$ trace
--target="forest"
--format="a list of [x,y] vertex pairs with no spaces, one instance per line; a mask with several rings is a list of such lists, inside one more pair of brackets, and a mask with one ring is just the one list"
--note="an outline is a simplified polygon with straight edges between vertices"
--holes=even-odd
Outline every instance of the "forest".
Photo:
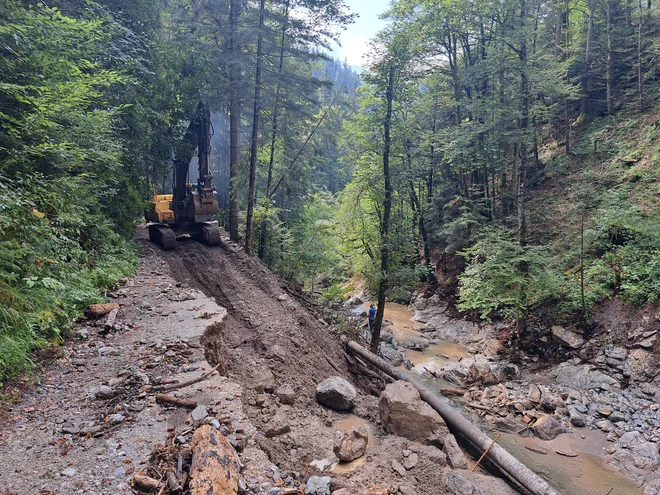
[[415,290],[423,286],[456,295],[457,307],[482,319],[514,321],[520,336],[535,318],[586,325],[595,306],[613,296],[635,307],[656,301],[660,293],[660,123],[660,14],[651,0],[539,0],[467,1],[393,0],[383,15],[389,25],[371,41],[366,69],[359,75],[345,62],[333,59],[331,49],[341,30],[355,19],[342,0],[98,0],[57,0],[46,2],[2,0],[0,23],[0,382],[32,368],[34,350],[61,342],[86,305],[104,300],[105,291],[133,272],[139,259],[134,230],[153,191],[171,189],[173,160],[198,101],[208,102],[213,117],[212,169],[222,208],[218,218],[233,240],[299,290],[329,305],[360,285],[378,298],[377,335],[386,299],[407,303]]

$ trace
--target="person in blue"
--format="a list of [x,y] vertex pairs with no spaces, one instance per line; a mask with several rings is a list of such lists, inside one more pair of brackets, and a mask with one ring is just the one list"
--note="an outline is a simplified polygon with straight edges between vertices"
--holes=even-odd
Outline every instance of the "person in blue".
[[369,330],[373,332],[373,326],[375,318],[376,313],[376,309],[375,309],[373,304],[370,304],[370,307],[368,311],[368,320]]

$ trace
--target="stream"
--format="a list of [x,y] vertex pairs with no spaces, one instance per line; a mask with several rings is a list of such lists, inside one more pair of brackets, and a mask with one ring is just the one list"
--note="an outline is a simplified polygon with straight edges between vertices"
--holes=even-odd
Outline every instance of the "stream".
[[[557,490],[568,495],[643,495],[643,488],[637,486],[615,471],[608,469],[604,464],[603,449],[608,443],[603,432],[582,428],[570,433],[562,434],[550,441],[514,434],[503,434],[498,442],[504,448],[547,481]],[[457,343],[445,341],[437,341],[422,351],[400,349],[416,367],[429,362],[443,363],[448,360],[455,361],[470,355],[465,347]],[[422,335],[420,331],[424,324],[413,321],[408,307],[394,303],[387,303],[385,307],[384,318],[392,323],[387,329],[400,342]],[[439,392],[440,388],[457,387],[442,380],[430,378],[422,380],[432,389]],[[495,433],[487,424],[480,425],[492,438]],[[401,366],[403,372],[410,373]]]

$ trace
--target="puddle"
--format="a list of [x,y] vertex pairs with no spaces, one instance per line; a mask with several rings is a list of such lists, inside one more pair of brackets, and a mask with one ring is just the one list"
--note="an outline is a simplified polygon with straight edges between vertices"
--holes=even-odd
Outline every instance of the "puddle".
[[[339,422],[334,426],[339,430],[344,431],[348,431],[355,426],[366,426],[368,432],[368,446],[375,446],[377,442],[375,436],[374,436],[368,423],[360,417],[351,414],[344,420]],[[366,456],[362,457],[350,462],[339,462],[332,466],[331,471],[336,474],[346,474],[364,465],[366,460]]]
[[[510,434],[503,434],[498,443],[518,459],[549,482],[558,492],[574,495],[603,495],[607,493],[611,495],[643,495],[643,488],[637,486],[616,472],[607,468],[601,456],[601,447],[606,444],[605,435],[600,432],[593,431],[588,433],[584,439],[572,434],[563,434],[551,441],[544,441],[537,438],[528,438]],[[555,452],[563,452],[572,456],[561,455]]]

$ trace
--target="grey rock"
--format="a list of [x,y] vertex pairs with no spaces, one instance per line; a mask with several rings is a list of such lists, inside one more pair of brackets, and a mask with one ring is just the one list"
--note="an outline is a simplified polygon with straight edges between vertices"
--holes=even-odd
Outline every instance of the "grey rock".
[[97,399],[108,399],[114,397],[116,394],[115,390],[110,387],[106,385],[102,385],[102,386],[95,390],[94,394]]
[[400,344],[405,348],[418,351],[422,351],[429,346],[429,342],[427,339],[420,337],[413,337],[405,341]]
[[397,460],[393,460],[391,465],[392,469],[395,473],[399,474],[399,476],[404,477],[406,473],[406,470],[401,463],[400,464]]
[[382,345],[380,348],[380,352],[381,356],[391,362],[392,366],[398,366],[403,363],[405,358],[404,354],[399,351],[388,345]]
[[279,399],[282,404],[291,405],[295,403],[296,395],[295,391],[291,385],[282,385],[276,389],[275,394]]
[[205,419],[208,415],[208,411],[205,405],[200,404],[192,411],[191,416],[194,423],[198,423]]
[[443,483],[447,488],[451,494],[458,495],[517,495],[517,492],[501,479],[491,476],[487,476],[465,470],[453,470],[446,473],[443,477]]
[[80,428],[78,428],[72,425],[68,424],[64,424],[61,429],[61,432],[65,434],[78,435],[80,432]]
[[348,304],[352,306],[358,306],[362,304],[363,304],[364,301],[357,295],[353,295],[348,301]]
[[77,473],[76,469],[70,467],[61,471],[60,475],[67,477],[74,477]]
[[382,342],[389,343],[391,344],[394,339],[394,337],[392,333],[387,331],[383,331],[380,335],[380,339]]
[[612,346],[605,349],[605,355],[609,358],[615,360],[622,361],[626,359],[627,355],[627,351],[625,348],[617,346]]
[[305,492],[303,492],[307,495],[330,495],[330,488],[331,478],[328,476],[312,476],[306,481]]
[[649,474],[655,470],[660,466],[660,456],[657,445],[647,441],[641,433],[637,431],[632,431],[622,435],[616,443],[607,449],[611,456],[608,456],[608,462],[610,465],[638,483],[643,483]]
[[351,410],[354,406],[357,395],[357,391],[353,385],[341,377],[337,376],[333,376],[323,381],[317,385],[316,392],[317,401],[321,404],[334,410],[343,411]]
[[570,421],[573,426],[580,427],[584,427],[586,424],[586,417],[573,406],[569,406],[568,408]]
[[124,415],[117,413],[108,416],[108,420],[110,424],[114,425],[122,423],[125,419],[126,419]]
[[620,383],[611,377],[600,371],[591,367],[590,365],[575,365],[567,363],[562,363],[555,369],[553,373],[556,377],[556,383],[579,390],[592,390],[596,389],[607,390],[613,387],[620,387]]
[[552,326],[552,334],[555,340],[568,347],[573,349],[577,349],[583,346],[585,342],[583,337],[579,334],[573,331],[564,328],[560,326]]
[[660,495],[660,479],[656,479],[649,482],[645,485],[645,488],[644,495]]
[[105,346],[98,349],[97,348],[97,353],[101,356],[118,355],[118,350],[113,347],[109,346]]
[[76,359],[72,359],[71,363],[72,363],[73,366],[80,367],[86,366],[87,362],[87,360],[78,358]]
[[403,463],[403,467],[407,470],[411,470],[415,468],[418,462],[418,454],[416,453],[412,453],[407,457]]
[[450,467],[454,469],[467,469],[468,465],[468,462],[462,450],[459,446],[453,434],[449,434],[445,436],[444,447],[444,451],[447,457],[447,461]]

